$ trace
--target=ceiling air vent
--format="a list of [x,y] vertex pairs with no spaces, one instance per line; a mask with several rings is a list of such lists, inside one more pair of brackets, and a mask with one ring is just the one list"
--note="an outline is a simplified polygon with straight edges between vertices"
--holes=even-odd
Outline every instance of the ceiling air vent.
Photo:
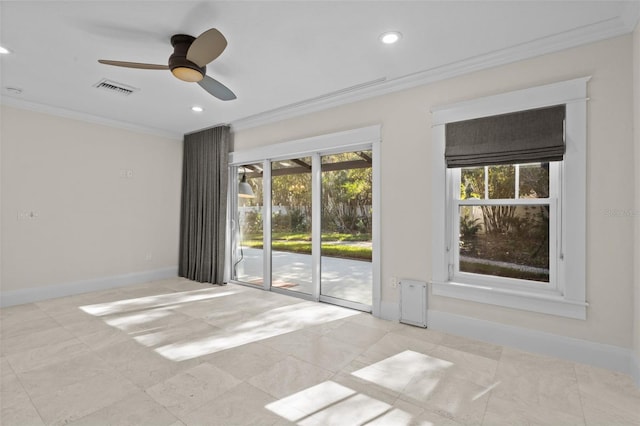
[[135,92],[140,90],[140,89],[120,83],[105,79],[104,79],[97,83],[93,86],[99,89],[122,95],[127,96]]

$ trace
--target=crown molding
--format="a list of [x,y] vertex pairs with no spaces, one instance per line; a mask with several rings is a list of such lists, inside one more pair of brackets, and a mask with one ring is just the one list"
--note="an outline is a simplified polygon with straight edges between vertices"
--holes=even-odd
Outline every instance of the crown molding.
[[640,20],[640,0],[634,0],[636,1],[626,3],[624,13],[621,15],[624,25],[628,32],[633,32],[636,28]]
[[[537,39],[504,49],[493,51],[474,57],[395,78],[383,77],[347,88],[236,120],[229,123],[234,130],[242,130],[269,124],[363,100],[396,92],[511,63],[627,34],[634,31],[640,19],[640,1],[626,2],[625,10],[619,16]],[[182,139],[182,133],[163,130],[105,118],[85,113],[22,100],[12,97],[0,96],[0,104],[9,106],[131,131],[174,139]]]
[[346,89],[321,96],[291,105],[285,106],[231,122],[233,130],[242,130],[269,124],[347,104],[408,89],[507,64],[627,34],[634,30],[640,17],[640,2],[628,3],[626,14],[537,39],[507,48],[485,53],[485,54],[392,79],[382,78],[353,87],[357,90]]
[[153,128],[120,121],[109,119],[85,113],[38,103],[31,102],[10,97],[4,96],[0,98],[0,104],[6,106],[66,118],[120,129],[172,139],[177,139],[181,141],[183,137],[182,133],[164,131],[164,130]]

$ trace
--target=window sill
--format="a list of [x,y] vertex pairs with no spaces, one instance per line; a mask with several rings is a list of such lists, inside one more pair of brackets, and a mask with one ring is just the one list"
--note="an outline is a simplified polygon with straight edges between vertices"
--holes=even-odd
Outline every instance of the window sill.
[[568,300],[561,295],[543,295],[531,292],[510,290],[478,285],[452,282],[438,282],[432,281],[432,294],[434,295],[454,298],[488,304],[547,314],[570,318],[585,320],[588,303]]

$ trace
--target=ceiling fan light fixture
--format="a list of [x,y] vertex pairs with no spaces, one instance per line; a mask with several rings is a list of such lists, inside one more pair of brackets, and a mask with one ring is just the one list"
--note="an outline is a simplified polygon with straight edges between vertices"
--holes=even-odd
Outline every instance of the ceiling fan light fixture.
[[175,77],[183,81],[188,82],[196,82],[200,81],[204,78],[204,74],[198,69],[190,67],[184,66],[177,66],[179,67],[172,68],[171,71]]
[[196,82],[203,89],[211,95],[221,100],[226,101],[236,99],[236,95],[223,84],[206,74],[206,65],[215,59],[223,52],[227,45],[225,37],[214,27],[202,33],[198,38],[184,34],[176,34],[171,37],[171,44],[175,50],[169,58],[167,65],[99,59],[98,62],[102,64],[121,67],[154,70],[170,70],[175,77],[186,82]]
[[194,42],[195,38],[191,36],[182,34],[172,36],[171,43],[174,48],[174,53],[170,56],[168,65],[173,75],[180,80],[187,82],[198,82],[202,80],[206,73],[206,66],[201,67],[187,58],[187,53],[190,45]]

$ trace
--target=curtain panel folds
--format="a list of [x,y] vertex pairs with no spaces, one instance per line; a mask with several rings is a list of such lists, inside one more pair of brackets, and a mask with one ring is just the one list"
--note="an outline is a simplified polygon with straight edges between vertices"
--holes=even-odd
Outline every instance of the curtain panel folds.
[[184,145],[179,257],[179,276],[196,281],[224,285],[225,250],[228,188],[228,157],[230,146],[230,130],[228,126],[220,126],[184,136]]

